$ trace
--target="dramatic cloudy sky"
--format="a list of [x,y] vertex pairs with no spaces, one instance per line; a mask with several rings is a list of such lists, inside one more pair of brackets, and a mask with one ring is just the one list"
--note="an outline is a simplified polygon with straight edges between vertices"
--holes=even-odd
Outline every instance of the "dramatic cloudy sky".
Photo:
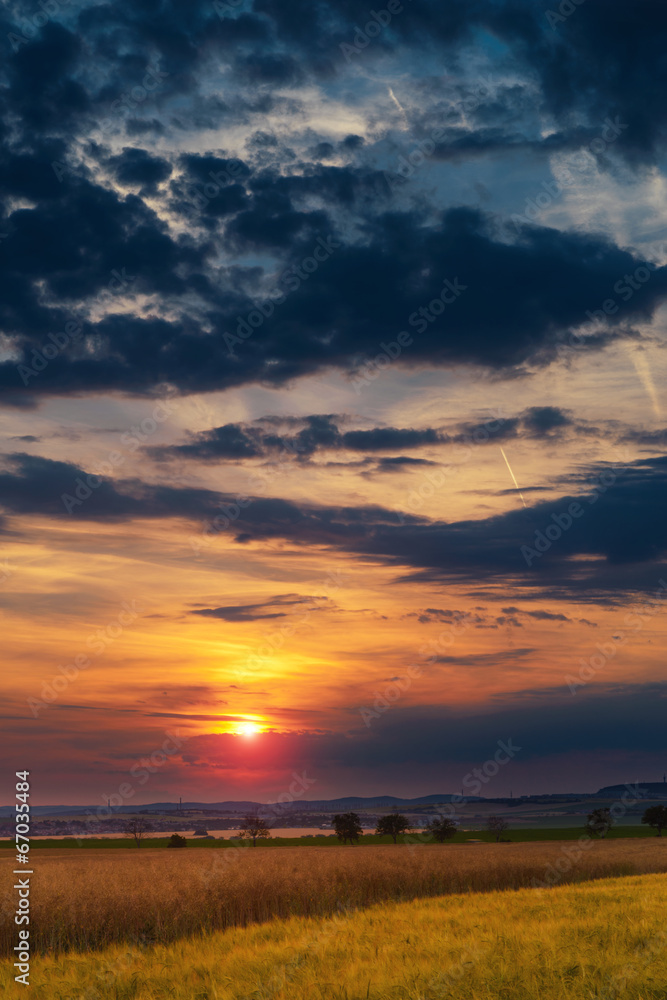
[[[666,547],[667,423],[663,404],[666,274],[667,7],[656,0],[435,0],[235,0],[116,0],[112,3],[7,2],[1,17],[0,388],[2,395],[0,600],[5,646],[3,729],[17,767],[32,770],[37,802],[96,802],[130,783],[132,799],[277,797],[305,769],[310,795],[457,792],[465,775],[509,739],[522,748],[487,786],[487,795],[593,789],[607,782],[661,777],[664,765]],[[154,754],[150,780],[139,783],[136,764]]]

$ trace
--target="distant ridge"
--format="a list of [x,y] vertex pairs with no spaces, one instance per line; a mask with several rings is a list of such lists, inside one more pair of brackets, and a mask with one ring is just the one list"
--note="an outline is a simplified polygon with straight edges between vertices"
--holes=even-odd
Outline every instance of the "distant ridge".
[[[406,807],[451,802],[453,798],[461,799],[449,793],[422,796],[412,799],[402,798],[389,795],[371,797],[351,796],[328,800],[315,800],[297,799],[290,803],[278,804],[281,812],[320,811],[329,812],[339,810],[345,811],[357,808],[392,807]],[[231,800],[219,802],[201,802],[197,801],[183,802],[180,807],[184,810],[212,810],[239,813],[246,811],[270,811],[276,803],[265,803],[249,800]],[[84,815],[88,812],[94,812],[99,808],[104,808],[104,802],[82,806],[55,805],[51,806],[33,806],[31,812],[35,815],[43,816],[54,815]],[[160,812],[172,812],[178,809],[178,802],[155,802],[157,803],[127,805],[113,808],[113,813]],[[2,806],[0,810],[0,817],[13,814],[14,806]],[[478,796],[466,796],[466,801],[478,802],[486,800]]]
[[[388,808],[395,807],[405,809],[451,802],[461,802],[460,796],[450,793],[440,793],[411,798],[386,795],[368,797],[362,796],[348,796],[327,800],[295,799],[292,803],[279,804],[280,813],[319,812],[327,813],[360,809]],[[638,787],[641,798],[667,798],[667,782],[642,782],[605,786],[596,792],[522,795],[511,800],[505,796],[498,797],[464,796],[466,802],[504,802],[515,804],[531,801],[548,800],[552,801],[603,798],[617,799],[629,790],[634,790]],[[272,812],[275,804],[250,800],[227,800],[218,802],[187,801],[182,803],[181,808],[185,811],[197,810],[223,812],[239,815],[248,812]],[[36,816],[84,816],[104,809],[104,802],[99,802],[81,806],[64,805],[32,806],[31,813]],[[147,812],[173,813],[178,810],[178,802],[162,802],[142,804],[130,804],[112,808],[112,814]],[[14,815],[14,805],[0,806],[0,817],[6,818]]]
[[632,782],[632,783],[612,785],[603,787],[597,792],[597,796],[609,798],[618,798],[625,793],[637,789],[637,793],[643,798],[667,798],[667,783],[663,782]]

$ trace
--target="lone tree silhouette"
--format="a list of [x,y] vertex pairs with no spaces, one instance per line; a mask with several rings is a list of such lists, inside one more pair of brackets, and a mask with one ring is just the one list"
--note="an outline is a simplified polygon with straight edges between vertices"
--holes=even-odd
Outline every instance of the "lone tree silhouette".
[[137,817],[133,817],[124,825],[124,831],[127,836],[133,837],[138,848],[140,848],[142,839],[149,833],[153,831],[153,826],[145,819]]
[[588,816],[585,826],[587,831],[592,837],[593,833],[602,839],[604,839],[612,826],[613,822],[609,808],[595,808]]
[[345,843],[349,840],[350,844],[356,843],[363,834],[359,816],[353,812],[347,812],[347,813],[335,815],[333,821],[334,828],[338,839]]
[[457,831],[457,826],[453,821],[445,817],[441,816],[433,819],[426,825],[425,830],[432,834],[432,835],[438,843],[444,843],[446,839],[451,839]]
[[392,812],[390,814],[380,817],[377,824],[376,833],[383,836],[388,834],[393,838],[393,842],[397,843],[398,836],[405,833],[409,828],[410,824],[405,816],[397,812]]
[[176,833],[173,833],[167,845],[168,848],[183,848],[187,847],[187,842],[186,838]]
[[495,836],[496,843],[498,843],[502,834],[509,828],[509,823],[501,817],[495,816],[489,816],[486,822],[486,829]]
[[257,839],[271,839],[270,828],[264,819],[256,815],[247,815],[243,820],[243,824],[240,832],[243,839],[252,839],[253,847],[256,846]]
[[657,830],[657,836],[661,837],[663,829],[667,827],[667,805],[655,805],[647,808],[642,817],[641,822]]

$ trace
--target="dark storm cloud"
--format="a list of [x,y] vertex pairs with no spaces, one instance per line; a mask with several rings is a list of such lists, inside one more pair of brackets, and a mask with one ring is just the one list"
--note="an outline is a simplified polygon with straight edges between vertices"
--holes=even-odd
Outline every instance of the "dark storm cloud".
[[353,450],[366,451],[391,450],[402,448],[418,447],[423,445],[440,443],[441,437],[436,431],[431,429],[417,430],[389,428],[378,428],[370,430],[350,431],[343,436],[343,446]]
[[537,653],[537,649],[527,647],[498,651],[490,653],[470,654],[464,654],[460,656],[450,655],[437,657],[434,662],[440,664],[458,666],[466,668],[502,668],[510,665],[517,669],[532,669],[532,665],[520,665],[514,662]]
[[153,448],[151,452],[155,457],[181,456],[196,458],[208,458],[212,457],[234,459],[259,456],[264,453],[260,443],[256,443],[251,435],[246,432],[240,424],[228,424],[197,435],[195,442],[170,448]]
[[[524,595],[613,603],[634,592],[655,590],[665,571],[660,562],[667,554],[667,526],[663,516],[667,485],[667,458],[658,458],[634,463],[615,473],[610,465],[602,466],[577,479],[578,492],[485,519],[445,524],[407,515],[401,525],[396,512],[377,507],[331,507],[300,504],[280,499],[250,498],[234,519],[233,530],[238,542],[282,539],[300,546],[332,546],[360,558],[400,568],[406,581],[458,581],[475,587],[503,579],[508,594],[512,587],[525,589]],[[234,498],[203,489],[148,485],[137,481],[113,481],[91,477],[71,464],[23,455],[9,457],[6,471],[0,473],[0,493],[5,514],[42,515],[118,522],[144,517],[175,517],[208,526],[219,513],[221,503],[234,503]],[[570,516],[571,505],[577,503],[580,516]]]
[[251,172],[249,167],[243,160],[207,154],[185,154],[179,158],[179,166],[183,172],[179,179],[171,183],[172,209],[191,220],[196,220],[214,230],[220,220],[228,216],[233,216],[248,208],[252,203],[245,186]]
[[[584,599],[598,597],[605,592],[655,589],[663,570],[660,562],[667,552],[667,532],[659,514],[667,492],[664,458],[631,464],[620,471],[605,465],[578,480],[578,492],[547,501],[539,501],[526,510],[514,510],[489,520],[423,528],[414,525],[393,542],[404,547],[412,567],[422,560],[426,564],[412,579],[437,580],[453,574],[472,583],[477,578],[505,578],[509,583],[540,586],[543,595],[559,596],[578,594]],[[580,516],[570,518],[567,513],[571,503],[579,503]],[[376,535],[370,548],[380,550],[384,542]],[[428,536],[429,554],[422,546]],[[554,518],[560,518],[560,531]]]
[[662,428],[653,430],[641,429],[628,429],[619,436],[619,441],[637,444],[648,448],[662,450],[667,446],[667,428]]
[[142,193],[154,194],[159,184],[170,176],[172,168],[169,162],[163,158],[153,156],[143,149],[135,148],[126,148],[119,154],[112,157],[107,161],[107,165],[121,185],[141,187]]
[[[225,425],[192,435],[190,441],[184,444],[147,449],[153,458],[162,461],[180,457],[208,461],[253,458],[271,458],[278,451],[281,462],[289,457],[306,462],[318,452],[347,450],[368,453],[426,447],[498,443],[513,439],[556,440],[566,431],[588,435],[603,432],[585,422],[574,420],[566,411],[554,406],[530,407],[516,416],[493,418],[485,422],[461,422],[440,428],[405,428],[383,427],[346,431],[343,426],[346,419],[344,415],[324,414],[290,418],[263,417],[252,423]],[[377,469],[430,463],[426,460],[402,455],[380,459]],[[608,431],[619,440],[630,440],[632,431],[621,432],[616,422]]]
[[326,461],[318,464],[322,467],[336,469],[356,469],[363,478],[372,479],[379,474],[404,474],[422,467],[437,466],[438,462],[406,456],[394,456],[379,458],[374,458],[366,455],[364,458],[350,461]]
[[[472,131],[468,128],[452,126],[447,127],[445,138],[437,140],[432,155],[435,160],[458,163],[501,153],[527,156],[550,156],[558,152],[568,153],[587,149],[594,152],[596,139],[600,138],[605,122],[601,122],[593,128],[577,128],[543,137],[534,138],[496,126],[492,128],[479,128]],[[436,109],[430,109],[415,132],[413,144],[408,148],[410,152],[433,137],[433,120],[447,121],[448,113],[437,117]],[[399,161],[398,166],[403,166],[404,173],[389,172],[388,182],[395,188],[400,189],[406,181],[404,164]]]
[[553,406],[533,406],[515,416],[497,418],[484,423],[462,423],[457,426],[447,430],[446,440],[452,443],[468,443],[483,444],[488,442],[499,443],[508,440],[519,438],[524,440],[528,438],[536,440],[553,439],[560,437],[566,429],[578,433],[590,433],[589,427],[585,422],[573,420],[570,414],[561,408]]
[[382,472],[401,471],[406,468],[416,466],[432,466],[438,464],[433,462],[408,456],[393,456],[379,459],[375,465],[377,471]]
[[216,618],[228,622],[249,622],[266,619],[272,619],[286,616],[286,612],[265,613],[257,613],[264,605],[232,606],[225,608],[206,609],[199,611],[192,612],[190,613],[208,617]]
[[561,613],[553,613],[543,610],[523,612],[518,608],[511,606],[510,607],[502,608],[504,614],[512,615],[525,614],[538,620],[572,621],[569,618]]
[[[0,474],[0,502],[5,511],[29,515],[62,516],[67,514],[62,499],[62,493],[73,493],[77,485],[77,478],[86,474],[72,465],[25,454],[15,454],[6,457],[6,467]],[[139,499],[127,494],[119,493],[110,481],[102,481],[96,489],[94,502],[85,505],[84,516],[110,520],[140,517],[145,508]]]
[[[5,292],[0,309],[4,328],[24,338],[26,363],[31,363],[30,346],[43,346],[40,338],[60,328],[79,311],[82,298],[96,296],[109,287],[114,271],[124,267],[133,278],[124,291],[179,295],[192,288],[190,283],[176,274],[177,269],[193,270],[201,266],[205,258],[205,248],[196,249],[187,239],[175,241],[168,235],[167,228],[140,198],[132,195],[122,198],[116,193],[81,178],[71,178],[60,190],[61,197],[42,202],[38,207],[16,209],[9,218],[14,230],[11,236],[11,254],[6,254],[1,281]],[[93,382],[104,382],[103,368],[110,362],[105,351],[91,351],[83,364]],[[2,365],[4,386],[10,390],[22,382],[13,363]],[[50,367],[62,374],[69,369],[76,369],[77,361],[63,353]],[[102,323],[86,325],[86,337],[105,337]],[[125,366],[132,362],[130,345],[119,345]],[[48,382],[53,376],[46,370],[34,382]],[[42,293],[35,302],[34,283],[41,283]]]
[[[348,732],[265,733],[254,752],[224,733],[194,737],[188,742],[187,759],[214,767],[223,759],[228,765],[264,769],[268,758],[280,761],[285,768],[307,760],[314,772],[332,766],[349,768],[351,773],[368,768],[399,766],[408,762],[415,766],[461,763],[461,780],[472,766],[480,766],[497,752],[501,740],[513,753],[508,769],[522,763],[571,754],[597,756],[605,752],[622,755],[630,752],[663,753],[662,720],[664,715],[667,685],[661,683],[602,685],[570,695],[565,684],[561,688],[528,690],[497,698],[482,714],[471,708],[444,705],[410,706],[394,705],[387,713],[370,716],[367,728],[362,722],[360,708],[350,707]],[[477,794],[493,798],[495,792],[493,780],[481,783]],[[596,791],[597,787],[582,789],[580,779],[573,779],[570,788],[559,787],[561,791]],[[441,789],[446,792],[458,792],[461,785]],[[475,794],[468,783],[463,794]],[[369,696],[367,711],[371,711],[373,695]]]
[[[145,149],[127,147],[112,156],[85,135],[89,164],[84,167],[66,129],[77,120],[84,130],[118,95],[114,85],[94,84],[97,68],[116,60],[120,88],[137,82],[150,65],[149,52],[158,51],[164,72],[153,111],[171,94],[191,94],[201,40],[211,52],[234,32],[250,44],[271,46],[270,21],[279,37],[298,43],[292,16],[277,6],[222,22],[209,6],[194,4],[186,17],[180,5],[164,3],[159,25],[134,6],[97,7],[80,13],[78,27],[51,22],[11,53],[6,63],[6,106],[27,128],[14,127],[0,162],[0,185],[6,195],[34,200],[34,205],[8,211],[5,222],[13,247],[3,270],[3,327],[17,334],[25,365],[72,308],[85,312],[115,267],[138,275],[132,291],[160,294],[170,306],[170,319],[138,316],[119,306],[119,316],[88,323],[80,355],[66,351],[30,383],[32,393],[122,388],[142,393],[165,381],[185,390],[215,388],[266,378],[279,382],[330,364],[350,368],[360,356],[375,354],[384,335],[438,295],[443,276],[457,277],[477,290],[445,319],[428,326],[398,363],[475,363],[500,369],[548,357],[554,332],[584,321],[585,308],[597,308],[618,276],[636,263],[629,255],[593,240],[536,229],[510,240],[477,214],[460,210],[427,227],[417,214],[385,215],[388,192],[380,193],[381,172],[358,166],[301,165],[290,173],[275,168],[252,175],[249,166],[218,154],[184,154],[177,165],[185,177],[173,181],[172,206],[213,228],[226,219],[225,240],[241,250],[272,251],[278,268],[301,262],[314,236],[335,232],[331,208],[354,208],[368,214],[366,239],[344,247],[264,324],[240,357],[232,359],[220,343],[221,335],[252,309],[258,288],[238,289],[237,273],[212,283],[208,260],[215,251],[202,237],[177,239],[136,194],[121,196],[95,183],[95,160],[111,169],[119,184],[151,193],[173,173],[173,164]],[[409,39],[447,24],[448,45],[469,31],[465,6],[456,4],[445,16],[436,6],[414,5],[395,25]],[[250,51],[240,57],[251,79],[286,79],[297,72],[284,54]],[[661,272],[613,323],[650,315],[665,289]],[[6,362],[0,370],[0,382],[8,392],[24,392],[14,364]],[[331,12],[342,33],[348,16],[362,12],[353,4]],[[192,319],[174,300],[187,293],[200,301]],[[322,11],[308,10],[305,22],[316,22]],[[531,288],[530,310],[520,290]]]
[[[219,514],[222,504],[233,504],[237,496],[205,489],[147,484],[139,480],[110,480],[67,463],[25,454],[5,455],[4,468],[0,473],[0,505],[9,514],[17,515],[59,517],[105,522],[124,522],[140,518],[179,518],[206,526]],[[395,522],[395,512],[379,507],[312,507],[277,498],[253,497],[241,511],[235,526],[239,532],[237,539],[246,541],[257,532],[263,537],[280,536],[305,544],[318,539],[326,545],[325,538],[335,545],[337,539],[352,538],[367,529],[373,530],[378,524]]]
[[[296,458],[308,459],[319,451],[344,450],[364,452],[378,452],[419,447],[449,441],[448,437],[431,428],[420,429],[376,428],[365,430],[344,431],[339,427],[345,417],[333,415],[313,415],[284,422],[289,430],[291,426],[301,425],[297,433],[277,434],[266,417],[251,424],[230,424],[197,434],[191,443],[169,447],[151,449],[151,454],[157,458],[184,457],[202,459],[232,459],[268,457],[278,450],[282,457],[289,455]],[[397,456],[381,460],[382,465],[428,464],[422,460],[405,456]]]
[[586,114],[591,121],[601,121],[608,115],[618,115],[628,126],[623,138],[622,149],[625,155],[643,162],[654,160],[666,138],[667,112],[658,92],[667,82],[667,69],[661,56],[667,39],[667,8],[653,0],[641,0],[630,7],[622,0],[588,0],[574,16],[548,30],[537,44],[525,33],[524,58],[539,75],[547,108],[562,119],[577,112]]
[[[363,368],[403,329],[414,338],[396,362],[409,365],[475,364],[499,371],[548,362],[558,355],[560,332],[588,321],[586,312],[606,300],[615,281],[638,266],[636,258],[599,238],[529,227],[519,239],[498,237],[491,220],[470,209],[447,210],[438,224],[429,227],[408,212],[375,219],[368,244],[341,247],[277,306],[250,339],[240,340],[235,333],[257,306],[239,286],[239,274],[229,273],[226,290],[215,286],[205,272],[211,247],[168,235],[164,226],[134,195],[121,200],[115,194],[80,182],[75,193],[50,207],[13,212],[12,255],[0,281],[7,294],[0,316],[22,346],[22,370],[12,361],[0,365],[0,387],[13,395],[111,390],[146,393],[167,382],[184,392],[218,389],[261,379],[275,384],[328,367]],[[49,332],[62,327],[69,317],[62,306],[36,305],[32,282],[44,282],[43,301],[98,294],[120,265],[136,278],[130,292],[155,292],[172,305],[173,318],[132,315],[125,304],[99,321],[88,320],[80,346],[63,352],[40,372],[31,367]],[[289,258],[302,263],[316,244],[311,231],[304,243],[295,242],[304,225],[308,229],[322,214],[286,211],[266,215],[259,211],[234,231],[259,247],[291,242]],[[626,307],[610,318],[608,329],[582,341],[598,348],[611,341],[631,320],[650,317],[667,289],[667,268],[659,268]],[[442,317],[442,294],[451,302],[445,278],[463,290]],[[236,336],[237,349],[231,353],[225,333]],[[187,294],[189,309],[177,300]]]
[[560,408],[551,406],[533,407],[524,415],[524,426],[527,432],[537,437],[550,435],[554,431],[572,424],[571,420]]
[[573,619],[561,613],[544,610],[527,611],[513,606],[501,608],[503,614],[515,617],[528,617],[540,621],[573,622],[577,621],[590,627],[597,627],[597,623],[591,622],[586,619]]
[[[149,394],[166,382],[182,392],[206,391],[260,381],[277,384],[326,368],[363,369],[403,327],[415,338],[394,363],[408,366],[474,364],[499,373],[548,362],[558,356],[558,336],[580,325],[609,298],[615,283],[642,261],[601,237],[528,226],[522,230],[470,208],[396,211],[383,172],[357,158],[365,143],[360,135],[312,146],[323,159],[335,153],[352,161],[333,165],[300,160],[287,135],[272,135],[266,121],[259,121],[242,161],[220,151],[169,155],[120,141],[111,152],[102,122],[140,137],[162,130],[216,130],[225,119],[252,121],[277,107],[298,122],[301,107],[273,91],[315,74],[322,83],[354,71],[355,60],[393,53],[406,70],[425,50],[459,58],[473,41],[494,64],[497,43],[507,44],[518,83],[499,82],[472,111],[467,136],[448,133],[450,146],[515,149],[535,96],[537,115],[550,110],[558,126],[543,142],[557,150],[581,145],[609,115],[629,123],[614,148],[632,159],[654,158],[663,144],[666,114],[660,94],[667,12],[647,0],[630,9],[623,0],[587,0],[562,22],[546,3],[413,0],[350,62],[339,50],[371,16],[363,0],[325,0],[317,4],[256,0],[241,12],[207,3],[156,2],[58,10],[42,27],[17,35],[18,8],[3,14],[2,30],[16,36],[2,68],[0,190],[3,198],[0,285],[0,320],[17,356],[0,364],[0,385],[9,404],[28,406],[41,395],[110,391]],[[667,293],[665,268],[656,268],[649,282],[584,342],[595,351],[653,315]],[[224,335],[233,336],[274,283],[285,299],[238,350],[230,351]],[[424,78],[418,132],[439,109],[448,85],[440,76]],[[294,284],[294,271],[313,251],[316,238],[341,243],[316,272]],[[83,335],[44,366],[44,348],[75,314]],[[94,308],[116,269],[134,276],[105,316]],[[222,58],[235,65],[236,85],[224,99],[211,92],[212,73]],[[181,236],[144,200],[149,194],[193,225]],[[466,287],[441,316],[434,315],[445,278]],[[523,424],[523,432],[555,434],[567,428],[543,415]],[[253,266],[220,265],[221,249],[254,254]],[[118,99],[140,89],[148,72],[158,74],[132,108]],[[352,211],[357,227],[343,246],[339,222]],[[110,170],[121,191],[111,191],[100,178]],[[463,101],[474,82],[455,84]],[[155,297],[151,305],[139,311],[137,297]]]
[[249,605],[229,606],[214,608],[208,608],[192,611],[191,614],[217,619],[227,622],[250,622],[259,620],[286,617],[290,612],[270,610],[283,607],[290,607],[318,601],[323,599],[304,596],[296,594],[277,595],[277,596],[263,602]]
[[[5,77],[7,89],[3,95],[8,109],[18,116],[23,127],[29,132],[59,135],[78,119],[91,113],[93,106],[90,94],[79,78],[89,54],[79,34],[49,20],[30,40],[26,39],[5,61]],[[5,22],[3,36],[6,40],[12,31],[16,34],[15,25]]]
[[[192,88],[199,62],[230,52],[245,63],[251,82],[291,83],[305,66],[320,76],[346,73],[358,58],[368,60],[400,46],[407,59],[415,59],[425,49],[450,53],[488,33],[511,47],[515,67],[526,74],[530,69],[540,82],[543,98],[552,112],[561,116],[576,109],[594,115],[599,104],[607,114],[613,102],[620,110],[640,104],[642,121],[637,134],[657,133],[665,115],[659,99],[663,71],[661,58],[667,27],[664,8],[652,0],[639,0],[630,8],[621,0],[589,0],[567,16],[548,17],[559,5],[531,0],[449,0],[445,5],[432,0],[408,0],[387,27],[348,60],[340,50],[341,42],[353,43],[356,29],[372,20],[366,0],[324,0],[316,5],[300,0],[285,4],[277,0],[258,0],[243,6],[197,0],[187,4],[177,0],[138,4],[128,1],[70,12],[64,7],[54,18],[69,24],[47,23],[38,38],[28,37],[14,58],[37,93],[47,82],[78,68],[79,62],[88,61],[115,68],[117,77],[130,70],[150,51],[165,62],[183,91]],[[6,14],[6,30],[18,32],[22,11],[17,11],[14,25]],[[646,55],[641,61],[633,57],[638,50]]]
[[[467,613],[458,609],[447,609],[427,608],[419,612],[409,612],[402,616],[405,618],[417,618],[420,623],[426,623],[434,621],[458,622],[465,618]],[[478,608],[475,610],[483,610],[483,608]],[[479,622],[484,619],[478,618]]]
[[562,689],[528,691],[518,696],[501,696],[501,703],[478,716],[468,711],[453,711],[446,707],[403,708],[398,706],[371,723],[369,734],[359,748],[356,738],[342,743],[341,756],[350,763],[354,762],[354,748],[365,764],[388,764],[408,760],[426,763],[441,760],[477,760],[486,746],[491,757],[499,739],[511,740],[515,746],[522,747],[515,760],[528,760],[563,753],[599,753],[606,750],[661,752],[659,719],[664,712],[667,687],[664,683],[606,685],[571,696],[564,682]]
[[290,56],[256,52],[245,56],[235,61],[235,70],[243,81],[258,86],[295,86],[305,81],[305,74],[298,61]]
[[[412,569],[402,575],[402,580],[431,581],[457,580],[474,586],[483,581],[503,580],[507,588],[535,589],[544,596],[614,603],[615,595],[655,589],[664,570],[660,562],[667,553],[667,530],[662,513],[667,492],[667,466],[664,458],[632,464],[619,474],[608,465],[589,472],[586,483],[580,482],[578,492],[482,520],[448,524],[413,521],[410,525],[395,527],[389,523],[373,526],[348,520],[343,510],[333,522],[328,514],[323,524],[312,509],[299,526],[299,538],[314,543],[332,541],[358,556]],[[273,537],[274,528],[258,529],[249,532],[255,538]],[[578,504],[579,516],[569,516],[570,504]]]
[[[505,224],[503,218],[460,206],[437,215],[425,206],[397,212],[383,171],[357,160],[363,139],[353,135],[319,151],[353,157],[354,162],[331,164],[301,161],[286,135],[271,135],[264,121],[246,147],[248,163],[222,151],[169,155],[149,150],[143,137],[158,130],[217,129],[229,117],[247,123],[277,107],[298,122],[300,107],[273,91],[313,72],[323,80],[350,71],[339,47],[369,15],[362,1],[288,5],[262,0],[241,14],[222,17],[212,4],[163,2],[156,7],[124,3],[63,12],[14,46],[2,68],[3,149],[0,155],[0,189],[3,199],[0,287],[0,320],[17,358],[0,363],[0,385],[9,404],[28,405],[42,395],[110,391],[147,394],[166,383],[183,392],[208,391],[260,381],[277,385],[332,366],[351,373],[373,360],[403,328],[414,338],[395,361],[398,366],[474,364],[499,373],[547,363],[558,356],[558,336],[587,322],[587,311],[600,309],[618,280],[638,267],[641,258],[597,236]],[[598,128],[606,115],[634,113],[629,127],[614,146],[637,158],[652,156],[662,140],[665,114],[658,93],[666,14],[653,12],[649,24],[615,0],[606,5],[588,0],[557,31],[550,26],[543,7],[520,0],[505,3],[413,0],[363,54],[364,59],[396,47],[407,68],[425,46],[457,53],[483,29],[508,44],[526,81],[540,80],[543,102],[562,123],[559,149]],[[512,113],[526,113],[526,83],[500,90],[479,109],[468,143],[516,146]],[[649,282],[584,342],[595,351],[653,315],[667,292],[666,268],[656,268]],[[231,352],[228,344],[273,287],[284,297],[248,339]],[[211,94],[212,69],[225,52],[241,69],[230,97]],[[74,315],[82,322],[82,338],[43,366],[43,349]],[[121,267],[134,279],[102,317],[95,301]],[[311,257],[318,238],[339,244],[316,271],[296,280],[294,270]],[[115,133],[142,136],[136,149],[123,139],[112,154],[102,124],[109,120]],[[160,74],[132,109],[115,106],[138,88],[148,72]],[[464,289],[440,316],[444,279]],[[220,264],[222,250],[254,257],[253,265]],[[164,220],[168,210],[189,224],[181,235]],[[646,45],[642,60],[628,57],[627,39]],[[499,118],[501,136],[489,136],[488,114]],[[101,178],[110,171],[120,189],[113,192]],[[140,311],[138,296],[156,297]],[[145,199],[159,197],[161,214]]]
[[[450,0],[446,5],[432,0],[409,0],[387,29],[348,57],[346,65],[400,48],[408,60],[419,50],[455,52],[466,45],[478,44],[485,32],[511,50],[513,67],[538,82],[542,104],[565,129],[564,143],[568,144],[567,132],[582,129],[575,119],[583,117],[589,127],[600,126],[607,116],[618,116],[628,124],[621,147],[624,155],[644,161],[653,159],[664,142],[667,112],[660,96],[667,81],[667,70],[662,57],[667,41],[667,9],[653,0],[642,0],[630,6],[625,0],[587,0],[563,14],[548,0],[508,0],[499,3],[492,0]],[[342,42],[354,45],[356,27],[368,23],[372,16],[365,0],[338,0],[309,5],[308,0],[283,5],[279,0],[256,0],[255,9],[267,14],[275,24],[280,37],[326,71],[343,70],[347,60],[336,58],[334,47]],[[460,138],[471,147],[484,140],[483,134]],[[506,137],[496,135],[490,138],[496,145]]]
[[[475,111],[475,128],[457,141],[471,149],[522,141],[515,117],[538,100],[541,112],[549,110],[561,127],[546,142],[567,144],[576,132],[597,127],[610,114],[629,121],[622,145],[627,156],[652,157],[664,139],[665,111],[660,96],[666,73],[661,56],[667,34],[665,9],[653,0],[640,0],[630,8],[624,0],[589,0],[563,19],[550,20],[548,12],[559,9],[547,0],[447,0],[409,0],[386,28],[348,59],[340,45],[354,42],[356,32],[373,18],[365,0],[324,0],[318,4],[256,0],[239,13],[238,7],[200,0],[186,5],[177,0],[138,5],[127,1],[69,11],[65,5],[39,30],[22,34],[6,13],[3,34],[19,37],[7,59],[8,99],[30,128],[58,129],[75,122],[83,131],[120,92],[138,85],[149,64],[161,64],[167,74],[155,108],[170,126],[176,120],[180,129],[219,125],[231,113],[230,102],[242,101],[244,86],[257,105],[257,89],[298,85],[307,72],[325,82],[335,74],[345,79],[360,60],[368,61],[392,51],[407,68],[423,59],[423,51],[440,58],[462,58],[464,46],[474,45],[497,57],[496,45],[507,45],[518,82],[503,86]],[[202,94],[211,73],[230,60],[239,92],[222,99]],[[156,122],[155,115],[141,105],[126,124],[137,127]],[[160,102],[167,97],[188,98],[193,108],[162,111]],[[27,19],[23,10],[15,10],[16,22]]]

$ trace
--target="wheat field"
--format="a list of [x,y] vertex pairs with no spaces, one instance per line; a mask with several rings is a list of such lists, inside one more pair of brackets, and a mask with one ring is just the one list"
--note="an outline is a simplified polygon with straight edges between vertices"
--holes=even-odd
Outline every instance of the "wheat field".
[[[446,1000],[663,1000],[667,994],[667,932],[663,929],[667,876],[647,875],[558,887],[546,892],[523,890],[445,896],[402,903],[387,902],[326,918],[294,918],[153,946],[117,945],[103,951],[39,958],[33,962],[30,991],[39,1000]],[[0,965],[0,985],[10,997],[25,996],[24,987],[14,986],[11,967],[7,961]]]
[[[31,942],[35,952],[99,949],[122,941],[139,947],[176,940],[181,937],[267,921],[273,918],[324,916],[389,900],[398,901],[445,894],[556,885],[584,879],[667,871],[667,839],[566,842],[498,844],[387,846],[268,849],[262,847],[188,852],[162,849],[127,851],[34,851],[31,899]],[[15,942],[13,889],[6,884],[0,940],[3,955],[9,955]]]

